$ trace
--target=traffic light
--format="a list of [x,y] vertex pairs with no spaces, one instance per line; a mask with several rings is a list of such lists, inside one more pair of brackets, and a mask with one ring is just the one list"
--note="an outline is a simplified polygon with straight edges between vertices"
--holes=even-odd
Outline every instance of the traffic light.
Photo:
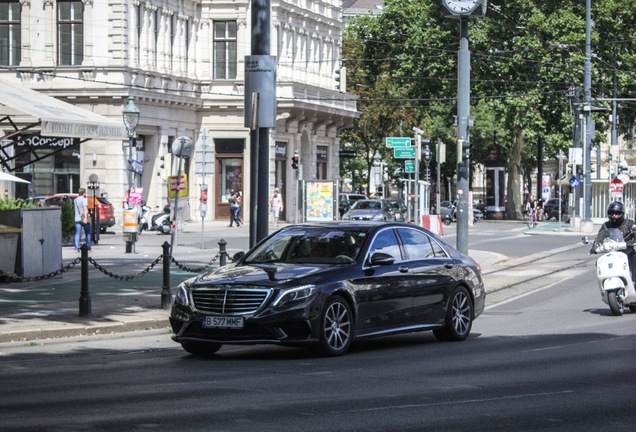
[[291,165],[293,169],[298,169],[299,167],[299,157],[297,153],[295,153],[292,158],[292,162]]
[[347,67],[343,66],[338,69],[335,72],[336,89],[342,93],[346,93],[346,68]]

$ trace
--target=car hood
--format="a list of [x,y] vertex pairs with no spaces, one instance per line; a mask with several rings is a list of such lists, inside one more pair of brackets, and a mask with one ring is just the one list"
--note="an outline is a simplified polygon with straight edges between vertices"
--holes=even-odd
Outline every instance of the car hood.
[[295,279],[302,278],[333,270],[333,265],[307,264],[285,264],[282,263],[278,264],[230,265],[218,268],[197,277],[194,282],[194,285],[248,285],[277,286]]

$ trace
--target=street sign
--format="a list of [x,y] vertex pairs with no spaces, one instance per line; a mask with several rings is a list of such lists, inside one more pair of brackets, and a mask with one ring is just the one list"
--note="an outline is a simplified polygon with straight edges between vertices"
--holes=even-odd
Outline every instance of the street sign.
[[411,146],[412,147],[399,147],[393,148],[394,156],[394,158],[399,159],[415,159],[415,151],[416,151],[415,147]]
[[580,180],[576,177],[572,177],[569,179],[569,183],[571,187],[575,188],[579,186],[580,182]]
[[611,180],[610,185],[610,192],[615,193],[622,193],[623,191],[624,184],[620,179],[616,178]]
[[389,148],[402,147],[406,147],[411,146],[411,138],[409,137],[387,137],[386,140],[386,147]]
[[415,161],[413,160],[406,160],[404,161],[405,167],[405,173],[415,173]]
[[350,151],[340,150],[339,153],[339,157],[342,158],[354,158],[357,156],[357,152],[355,151]]
[[624,185],[627,185],[630,181],[630,177],[628,174],[622,173],[618,175],[616,177],[622,181]]

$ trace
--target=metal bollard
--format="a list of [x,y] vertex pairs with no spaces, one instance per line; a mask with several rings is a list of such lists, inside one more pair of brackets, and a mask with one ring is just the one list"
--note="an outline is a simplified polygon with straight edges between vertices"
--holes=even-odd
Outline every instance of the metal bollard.
[[227,262],[227,253],[226,248],[227,242],[223,239],[222,239],[218,242],[219,248],[220,262],[220,266],[225,266]]
[[91,315],[91,300],[89,292],[88,273],[88,246],[84,242],[80,248],[81,254],[81,291],[79,301],[79,316],[87,316]]
[[163,252],[162,256],[163,262],[163,282],[161,296],[161,306],[163,309],[167,309],[171,307],[170,277],[170,244],[166,240],[162,246]]

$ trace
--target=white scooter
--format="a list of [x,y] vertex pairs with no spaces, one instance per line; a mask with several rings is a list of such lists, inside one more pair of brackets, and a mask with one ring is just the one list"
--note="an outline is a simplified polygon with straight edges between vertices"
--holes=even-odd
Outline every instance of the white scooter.
[[[600,242],[593,246],[594,253],[603,254],[597,260],[596,264],[597,270],[597,279],[603,302],[608,304],[613,315],[618,316],[622,316],[624,307],[628,307],[632,312],[636,312],[636,292],[631,276],[628,257],[623,251],[636,245],[636,242],[627,242],[618,228],[609,228],[609,235]],[[587,237],[583,237],[583,243],[588,244],[591,243]],[[636,231],[636,225],[632,229],[632,236]]]

